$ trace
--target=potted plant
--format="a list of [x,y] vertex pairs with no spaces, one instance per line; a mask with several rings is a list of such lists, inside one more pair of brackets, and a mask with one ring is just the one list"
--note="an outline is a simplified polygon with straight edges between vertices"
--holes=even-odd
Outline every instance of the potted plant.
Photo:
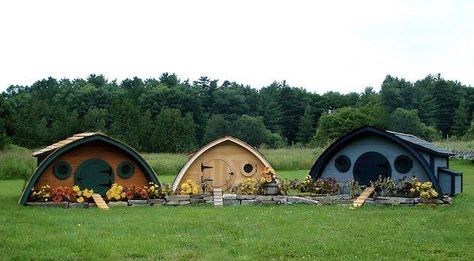
[[277,177],[275,172],[272,168],[268,167],[265,167],[263,171],[263,175],[261,179],[260,178],[260,183],[262,186],[262,191],[264,195],[277,195],[279,192]]

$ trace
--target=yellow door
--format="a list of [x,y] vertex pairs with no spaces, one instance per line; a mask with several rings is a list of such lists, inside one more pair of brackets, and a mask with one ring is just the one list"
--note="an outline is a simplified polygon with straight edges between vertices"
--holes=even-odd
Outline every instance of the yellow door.
[[227,188],[231,181],[232,177],[234,174],[230,166],[226,161],[219,159],[213,159],[208,161],[201,163],[201,169],[202,175],[204,180],[209,180],[211,183],[213,188]]

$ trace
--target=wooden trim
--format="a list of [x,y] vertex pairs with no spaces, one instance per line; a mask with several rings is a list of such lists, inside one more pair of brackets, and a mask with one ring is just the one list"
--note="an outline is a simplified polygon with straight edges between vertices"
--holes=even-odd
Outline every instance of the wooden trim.
[[313,179],[317,179],[321,176],[323,171],[331,159],[341,148],[345,146],[353,140],[357,138],[362,137],[369,135],[375,135],[380,136],[389,140],[399,145],[408,150],[411,155],[419,162],[427,174],[435,189],[439,195],[443,195],[442,190],[440,185],[430,168],[427,161],[423,157],[420,153],[415,150],[412,144],[396,136],[396,135],[379,128],[369,126],[365,126],[354,130],[346,134],[331,144],[321,155],[317,160],[310,170],[309,174]]
[[264,165],[266,167],[271,167],[270,163],[267,160],[263,155],[250,145],[241,140],[230,136],[226,136],[215,140],[202,147],[199,151],[195,153],[188,159],[175,178],[172,185],[173,191],[175,191],[184,175],[188,169],[197,158],[204,153],[210,149],[224,142],[229,141],[234,143],[246,149],[256,156]]
[[23,191],[19,200],[19,204],[25,204],[33,187],[36,183],[43,172],[54,160],[64,153],[76,147],[89,142],[96,141],[101,141],[116,147],[120,149],[125,152],[137,161],[143,168],[145,176],[151,181],[158,185],[160,184],[156,175],[152,168],[150,166],[139,153],[129,146],[119,141],[102,134],[98,133],[97,134],[82,138],[68,144],[56,150],[47,156],[36,169],[33,174],[28,181]]

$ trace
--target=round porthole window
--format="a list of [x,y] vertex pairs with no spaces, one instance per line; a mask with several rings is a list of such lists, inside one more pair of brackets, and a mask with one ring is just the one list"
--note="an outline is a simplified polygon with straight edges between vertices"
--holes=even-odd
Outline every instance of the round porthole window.
[[64,180],[70,177],[71,173],[71,167],[69,163],[62,161],[60,161],[54,165],[54,167],[53,171],[55,176],[59,179]]
[[394,165],[396,170],[401,173],[406,173],[412,169],[413,165],[411,158],[405,155],[399,155],[395,160],[395,161]]
[[335,166],[338,171],[342,172],[346,172],[350,169],[351,165],[351,161],[348,156],[343,155],[341,155],[337,157],[335,161]]
[[126,179],[130,178],[134,173],[134,165],[131,163],[126,161],[119,164],[117,168],[117,172],[119,177]]
[[250,163],[246,162],[248,163],[243,164],[241,168],[241,173],[245,176],[251,176],[255,174],[256,170],[256,166],[254,164]]

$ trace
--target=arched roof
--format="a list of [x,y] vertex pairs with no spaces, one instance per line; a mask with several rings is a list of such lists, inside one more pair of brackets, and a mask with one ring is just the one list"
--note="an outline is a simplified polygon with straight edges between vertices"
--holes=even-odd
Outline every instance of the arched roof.
[[[23,191],[18,204],[25,204],[34,185],[37,181],[43,171],[57,158],[64,153],[74,148],[87,143],[95,141],[101,141],[111,145],[123,151],[128,155],[140,163],[146,177],[155,184],[159,184],[157,176],[151,167],[139,153],[129,146],[117,140],[100,133],[85,133],[81,134],[77,134],[65,140],[59,142],[33,153],[33,156],[38,156],[46,155],[45,157],[38,166],[29,180]],[[45,154],[50,153],[49,156]]]
[[173,191],[176,190],[178,185],[186,172],[195,160],[201,155],[210,149],[214,147],[227,141],[233,142],[233,143],[238,145],[246,149],[254,155],[267,167],[271,167],[270,163],[268,162],[266,158],[253,147],[245,142],[237,138],[230,136],[224,136],[226,137],[219,138],[211,142],[204,146],[198,151],[195,153],[188,159],[175,178],[173,182]]
[[417,160],[425,171],[435,190],[442,196],[442,190],[433,172],[426,161],[420,153],[416,150],[414,145],[396,135],[397,133],[388,131],[370,126],[364,126],[348,133],[338,139],[329,146],[321,155],[310,170],[310,176],[315,179],[319,178],[332,157],[341,149],[355,139],[369,135],[373,135],[385,138],[403,147]]

